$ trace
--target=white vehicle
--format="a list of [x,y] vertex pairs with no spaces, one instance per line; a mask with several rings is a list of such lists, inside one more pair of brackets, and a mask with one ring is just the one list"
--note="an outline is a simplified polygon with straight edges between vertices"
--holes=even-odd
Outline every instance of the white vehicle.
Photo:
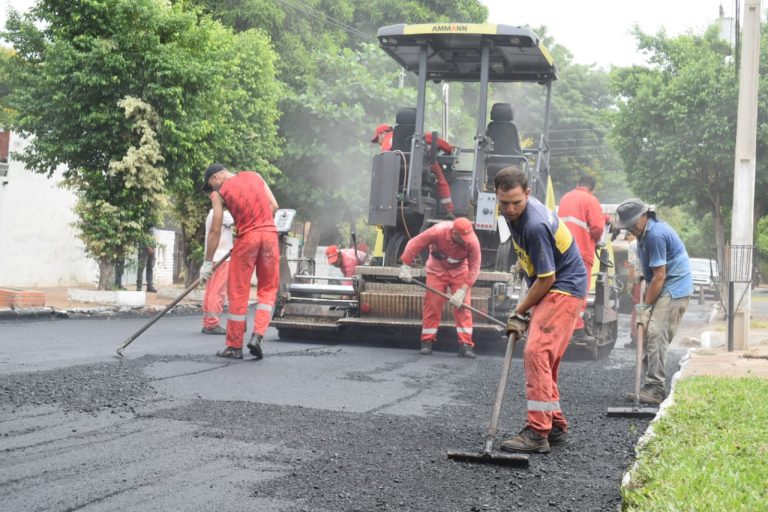
[[717,263],[715,260],[703,258],[690,258],[690,266],[696,295],[701,289],[706,294],[718,295],[717,285],[719,280],[719,275]]

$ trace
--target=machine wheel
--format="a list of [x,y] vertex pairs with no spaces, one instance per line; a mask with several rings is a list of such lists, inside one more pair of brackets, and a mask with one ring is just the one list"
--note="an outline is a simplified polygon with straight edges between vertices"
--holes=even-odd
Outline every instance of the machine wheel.
[[399,232],[392,235],[388,241],[385,248],[384,262],[384,266],[399,266],[399,259],[404,250],[405,246],[407,242],[405,234],[401,232]]
[[511,265],[510,260],[511,244],[511,240],[499,245],[497,251],[496,256],[496,260],[494,270],[501,272],[509,272]]

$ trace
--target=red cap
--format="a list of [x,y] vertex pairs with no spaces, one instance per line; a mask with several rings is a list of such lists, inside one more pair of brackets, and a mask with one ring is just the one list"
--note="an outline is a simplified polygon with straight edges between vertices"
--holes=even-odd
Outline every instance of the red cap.
[[335,264],[339,257],[340,252],[338,247],[334,245],[326,247],[326,256],[328,263],[332,265]]
[[454,220],[453,224],[453,228],[455,232],[459,234],[459,235],[465,243],[468,243],[475,238],[472,223],[466,218],[461,217]]
[[385,123],[378,125],[375,131],[375,133],[370,142],[373,143],[377,143],[378,141],[378,137],[383,133],[388,132],[393,130],[393,128],[389,125]]

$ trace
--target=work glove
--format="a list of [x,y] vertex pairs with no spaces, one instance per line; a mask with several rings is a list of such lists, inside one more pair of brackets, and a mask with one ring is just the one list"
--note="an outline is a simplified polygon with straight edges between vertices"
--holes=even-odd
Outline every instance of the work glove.
[[519,313],[515,312],[508,317],[507,324],[507,337],[514,332],[518,338],[524,336],[527,331],[530,319],[529,315],[523,315]]
[[651,317],[652,305],[640,303],[635,306],[636,316],[636,325],[641,326],[646,330]]
[[412,269],[408,264],[403,264],[400,268],[399,279],[405,282],[411,282],[413,279]]
[[450,303],[456,308],[460,308],[463,303],[466,296],[466,289],[460,288],[450,297]]
[[199,275],[201,281],[207,281],[211,277],[213,269],[213,261],[204,261],[200,269]]

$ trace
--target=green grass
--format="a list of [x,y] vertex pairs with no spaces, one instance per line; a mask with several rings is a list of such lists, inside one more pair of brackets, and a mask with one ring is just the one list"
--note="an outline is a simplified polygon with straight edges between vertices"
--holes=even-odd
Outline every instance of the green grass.
[[623,490],[624,511],[768,511],[768,380],[753,378],[738,378],[692,377],[678,382],[675,393],[675,403],[654,426],[656,435],[643,448],[638,459],[638,467],[633,475],[633,486]]

